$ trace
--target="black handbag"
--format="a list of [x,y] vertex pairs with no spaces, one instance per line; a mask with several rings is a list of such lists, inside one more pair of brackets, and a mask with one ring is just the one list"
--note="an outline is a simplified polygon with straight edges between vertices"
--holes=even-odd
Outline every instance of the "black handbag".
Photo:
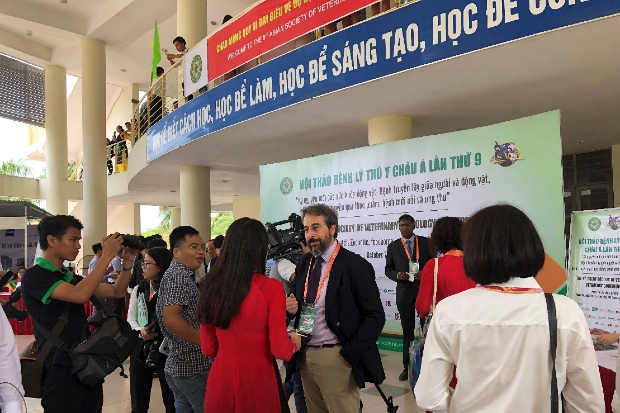
[[[21,372],[22,378],[22,383],[26,397],[37,398],[41,398],[42,374],[43,364],[48,356],[54,344],[49,339],[41,349],[38,345],[35,339],[30,344],[20,355]],[[58,338],[64,327],[68,321],[68,316],[70,307],[70,303],[68,303],[52,331],[51,335]]]
[[104,313],[104,319],[99,322],[92,322],[86,325],[86,330],[91,325],[97,327],[89,337],[84,334],[85,339],[70,349],[64,342],[34,321],[38,331],[44,335],[46,339],[56,347],[68,353],[72,363],[72,373],[76,375],[81,382],[89,386],[97,385],[109,374],[120,367],[120,376],[127,378],[124,372],[123,363],[130,355],[135,354],[139,351],[141,342],[137,331],[133,330],[127,321],[116,315],[108,316],[103,305],[94,295],[90,300],[98,310]]

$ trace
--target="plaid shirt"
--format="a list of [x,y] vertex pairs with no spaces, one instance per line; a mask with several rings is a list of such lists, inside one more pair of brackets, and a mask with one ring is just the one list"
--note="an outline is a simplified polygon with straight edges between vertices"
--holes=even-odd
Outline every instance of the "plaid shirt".
[[[199,291],[196,285],[195,273],[182,264],[173,261],[162,278],[159,291],[156,312],[158,320],[163,320],[164,307],[178,305],[182,306],[181,317],[198,331],[200,327],[196,319],[196,314],[199,298]],[[160,321],[160,326],[164,335],[169,341],[170,352],[166,362],[164,371],[174,377],[190,377],[210,369],[213,359],[207,357],[202,354],[200,346],[182,340],[171,332]]]

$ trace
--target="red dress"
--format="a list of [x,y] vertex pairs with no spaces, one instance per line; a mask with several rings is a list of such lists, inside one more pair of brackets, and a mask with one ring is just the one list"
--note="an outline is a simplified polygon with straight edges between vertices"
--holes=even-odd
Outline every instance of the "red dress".
[[[437,289],[436,304],[445,298],[475,287],[476,283],[465,275],[462,256],[443,256],[438,259],[439,266],[437,278]],[[426,264],[422,272],[419,290],[415,305],[416,310],[423,319],[431,309],[433,297],[433,289],[435,260],[431,259]]]
[[279,390],[282,385],[281,378],[275,374],[274,358],[289,361],[295,351],[295,344],[289,339],[286,328],[286,319],[285,296],[282,284],[261,274],[255,274],[248,294],[242,303],[238,316],[233,319],[227,329],[216,328],[212,325],[201,325],[201,345],[203,353],[215,359],[210,371],[206,390],[204,407],[206,413],[276,413],[281,411]]

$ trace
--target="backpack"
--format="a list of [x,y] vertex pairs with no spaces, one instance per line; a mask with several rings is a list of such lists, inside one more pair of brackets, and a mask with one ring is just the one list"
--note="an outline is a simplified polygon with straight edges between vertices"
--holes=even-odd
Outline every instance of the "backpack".
[[81,382],[89,386],[97,385],[108,375],[119,367],[121,368],[120,375],[125,378],[129,377],[124,372],[123,363],[131,354],[135,355],[140,349],[141,342],[137,331],[133,330],[127,321],[116,315],[108,316],[103,305],[94,295],[90,300],[98,310],[104,312],[104,319],[99,322],[88,322],[86,329],[91,325],[96,328],[91,335],[86,338],[86,331],[84,334],[85,340],[71,348],[57,336],[41,326],[33,319],[36,328],[50,342],[57,348],[68,353],[72,362],[72,373],[76,375]]

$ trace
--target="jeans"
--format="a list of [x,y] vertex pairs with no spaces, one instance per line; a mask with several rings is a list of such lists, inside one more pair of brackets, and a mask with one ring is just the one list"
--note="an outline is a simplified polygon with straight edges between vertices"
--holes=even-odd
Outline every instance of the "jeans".
[[287,402],[292,394],[294,397],[295,405],[297,413],[307,413],[307,409],[305,400],[301,378],[300,370],[296,370],[289,380],[284,382],[284,389]]
[[205,393],[208,376],[208,371],[204,371],[196,375],[188,377],[173,377],[167,373],[165,374],[167,382],[174,395],[174,404],[176,413],[204,413],[204,403]]

